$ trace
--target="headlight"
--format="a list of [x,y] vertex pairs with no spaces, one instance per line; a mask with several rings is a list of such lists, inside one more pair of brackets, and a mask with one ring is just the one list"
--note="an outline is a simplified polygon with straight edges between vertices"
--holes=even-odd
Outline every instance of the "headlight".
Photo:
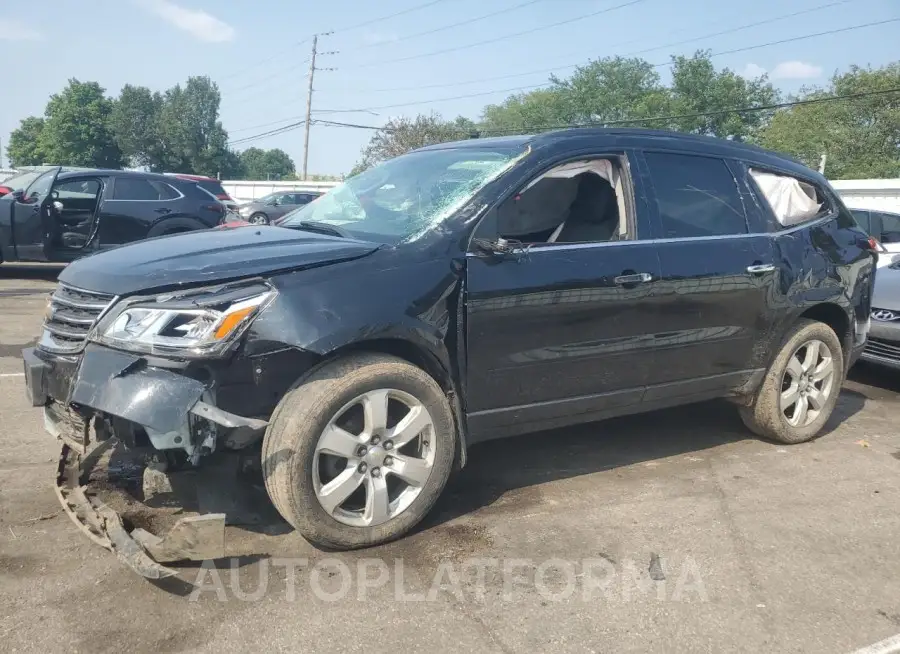
[[242,334],[252,320],[275,296],[275,290],[266,284],[256,283],[251,285],[227,286],[127,300],[117,306],[98,324],[94,340],[113,347],[155,354],[177,354],[183,356],[206,356],[220,354]]

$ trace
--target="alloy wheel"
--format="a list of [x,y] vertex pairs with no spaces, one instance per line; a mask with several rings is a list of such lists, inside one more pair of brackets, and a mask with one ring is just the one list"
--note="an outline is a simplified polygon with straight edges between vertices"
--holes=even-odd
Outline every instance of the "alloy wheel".
[[387,522],[404,512],[422,491],[431,474],[434,463],[437,437],[432,418],[425,406],[411,394],[394,389],[377,389],[361,394],[342,407],[324,429],[316,444],[312,471],[315,494],[324,511],[341,523],[352,526],[371,527]]
[[787,423],[794,427],[804,427],[815,421],[835,390],[835,372],[831,349],[821,340],[811,340],[798,347],[790,358],[784,373],[780,398],[780,409]]

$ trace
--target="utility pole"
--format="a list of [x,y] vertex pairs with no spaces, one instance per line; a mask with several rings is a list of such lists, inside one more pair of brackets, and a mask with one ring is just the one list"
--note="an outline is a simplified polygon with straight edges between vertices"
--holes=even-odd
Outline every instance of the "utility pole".
[[302,181],[307,181],[307,172],[309,148],[309,141],[311,121],[312,103],[313,85],[317,52],[317,45],[318,35],[314,35],[313,39],[310,66],[308,77],[308,87],[304,147],[302,171]]
[[318,36],[329,36],[334,32],[326,32],[313,36],[312,49],[308,79],[308,88],[304,146],[301,180],[307,181],[310,128],[311,126],[312,103],[314,75],[316,70],[329,71],[338,70],[335,68],[316,68],[316,63],[317,55],[336,55],[339,51],[319,52],[317,50]]
[[822,154],[820,161],[818,172],[824,176],[827,159],[827,151]]

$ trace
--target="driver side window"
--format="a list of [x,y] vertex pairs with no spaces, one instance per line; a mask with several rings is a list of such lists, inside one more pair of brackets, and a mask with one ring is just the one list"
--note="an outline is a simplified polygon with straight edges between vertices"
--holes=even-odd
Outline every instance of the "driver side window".
[[504,201],[497,209],[497,230],[500,237],[529,244],[552,244],[604,242],[629,239],[624,184],[620,159],[611,157],[579,160],[557,166],[543,173],[522,190]]

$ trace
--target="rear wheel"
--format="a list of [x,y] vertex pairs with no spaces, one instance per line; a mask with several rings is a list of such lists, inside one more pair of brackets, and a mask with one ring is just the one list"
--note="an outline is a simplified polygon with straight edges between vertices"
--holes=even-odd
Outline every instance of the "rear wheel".
[[752,405],[740,408],[741,420],[757,435],[787,444],[804,442],[816,436],[829,418],[837,401],[844,378],[843,352],[839,338],[829,326],[818,321],[802,320],[795,325],[769,369]]
[[330,548],[351,549],[379,544],[402,536],[426,515],[438,498],[450,474],[456,445],[455,425],[449,404],[439,385],[421,369],[394,357],[374,354],[358,354],[326,364],[285,395],[274,414],[263,444],[263,471],[269,495],[284,518],[312,543]]

